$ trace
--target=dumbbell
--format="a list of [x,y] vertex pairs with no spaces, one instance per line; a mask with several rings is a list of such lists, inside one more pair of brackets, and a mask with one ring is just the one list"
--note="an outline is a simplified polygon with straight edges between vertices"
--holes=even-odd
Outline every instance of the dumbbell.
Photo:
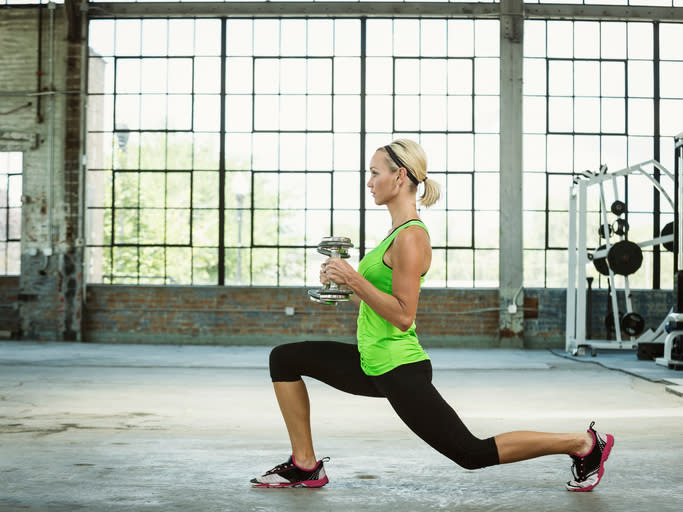
[[[308,293],[310,300],[319,303],[331,305],[335,305],[340,302],[349,301],[353,290],[342,288],[336,283],[329,281],[326,285],[319,289],[315,290],[309,290]],[[342,237],[324,237],[317,247],[318,252],[331,258],[349,258],[350,256],[348,249],[353,247],[350,238]]]

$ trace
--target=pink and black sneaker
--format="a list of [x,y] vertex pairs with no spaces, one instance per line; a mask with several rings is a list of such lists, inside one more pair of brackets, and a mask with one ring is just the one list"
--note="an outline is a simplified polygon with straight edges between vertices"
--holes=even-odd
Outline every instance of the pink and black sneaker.
[[614,437],[609,434],[600,434],[593,429],[595,422],[591,422],[588,432],[592,434],[594,440],[592,449],[588,454],[584,455],[574,454],[570,456],[573,460],[572,468],[573,480],[567,482],[566,487],[568,491],[590,491],[598,485],[604,473],[604,465],[609,456],[614,443]]
[[323,463],[329,461],[327,457],[318,461],[314,468],[309,469],[303,468],[297,465],[292,455],[287,461],[277,466],[262,475],[251,480],[252,487],[265,488],[307,487],[312,488],[322,487],[328,483],[328,478],[325,471]]

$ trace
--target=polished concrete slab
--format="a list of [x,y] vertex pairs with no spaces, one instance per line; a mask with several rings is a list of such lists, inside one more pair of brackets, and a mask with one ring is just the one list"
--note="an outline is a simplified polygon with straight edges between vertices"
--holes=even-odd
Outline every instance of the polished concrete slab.
[[268,347],[214,347],[0,342],[0,511],[421,511],[444,510],[479,511],[523,510],[528,511],[678,511],[683,490],[683,398],[665,391],[666,385],[598,365],[584,364],[543,351],[430,349],[435,370],[434,383],[475,433],[483,437],[510,430],[580,431],[592,420],[617,437],[603,482],[593,493],[569,493],[562,484],[569,478],[570,458],[560,455],[474,471],[464,470],[428,447],[402,424],[384,400],[349,396],[314,381],[308,381],[313,413],[312,421],[318,456],[330,456],[327,468],[331,483],[323,489],[262,490],[249,488],[248,479],[284,460],[290,454],[286,434],[267,376]]
[[683,377],[683,370],[679,370],[656,364],[654,360],[639,360],[637,354],[637,350],[609,350],[605,349],[597,351],[595,355],[591,355],[589,351],[582,355],[574,355],[558,348],[550,351],[558,356],[589,364],[597,364],[613,370],[621,371],[655,382],[662,382],[670,384]]

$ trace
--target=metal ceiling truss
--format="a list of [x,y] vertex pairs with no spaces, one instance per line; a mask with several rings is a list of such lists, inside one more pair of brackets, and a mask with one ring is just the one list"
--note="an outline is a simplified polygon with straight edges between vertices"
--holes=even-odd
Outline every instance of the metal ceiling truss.
[[[398,2],[227,2],[157,3],[90,3],[87,8],[89,18],[159,18],[192,17],[257,17],[270,18],[293,17],[319,18],[323,17],[342,18],[346,17],[389,18],[480,18],[498,19],[503,14],[510,13],[510,0],[501,0],[500,3]],[[630,6],[523,3],[521,15],[526,19],[591,20],[618,21],[658,21],[683,22],[683,7]]]

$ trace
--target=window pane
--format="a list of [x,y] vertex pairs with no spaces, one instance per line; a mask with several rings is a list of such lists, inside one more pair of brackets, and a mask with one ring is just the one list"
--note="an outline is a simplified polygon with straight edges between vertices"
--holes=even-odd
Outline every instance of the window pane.
[[523,176],[524,191],[523,195],[524,207],[525,210],[538,210],[543,211],[546,207],[546,178],[545,174],[537,173],[525,172]]
[[475,199],[474,206],[475,210],[496,210],[499,206],[499,175],[496,173],[474,173],[475,185],[474,189],[475,195]]
[[597,61],[574,61],[574,94],[577,96],[600,96],[600,63]]
[[[237,210],[229,210],[225,212],[225,233],[224,242],[227,247],[242,247],[251,245],[251,216],[249,210],[241,209]],[[260,225],[259,230],[269,229]]]
[[192,284],[192,249],[188,248],[166,248],[166,272],[168,281],[172,284]]
[[221,63],[219,58],[213,58],[203,57],[194,59],[194,92],[197,94],[204,94],[219,93],[221,81],[220,73],[221,69]]
[[167,192],[166,201],[166,206],[173,208],[184,208],[190,206],[191,190],[191,177],[190,173],[170,173],[166,175],[166,187]]
[[277,249],[270,249],[254,248],[252,251],[252,285],[275,286],[278,284],[278,258]]
[[[653,62],[629,61],[628,66],[628,95],[632,97],[636,96],[645,97],[652,97],[653,93]],[[661,71],[661,66],[665,64],[663,62],[660,66],[660,73]],[[660,88],[662,85],[660,82]]]
[[[447,268],[448,278],[447,285],[451,287],[472,287],[474,284],[474,272],[473,251],[469,250],[447,250]],[[427,279],[430,278],[428,273]]]
[[191,133],[169,133],[167,137],[167,152],[166,165],[168,169],[173,169],[186,170],[192,168],[193,139]]
[[601,57],[604,59],[622,59],[626,57],[626,23],[620,22],[601,22]]
[[545,283],[545,252],[541,250],[525,250],[523,256],[524,266],[523,264],[524,280],[524,285],[527,287],[544,287]]
[[625,94],[625,68],[623,62],[602,62],[601,67],[601,94],[604,96],[616,96],[623,97]]
[[481,212],[475,211],[475,230],[474,237],[475,247],[482,248],[493,248],[498,247],[499,237],[499,227],[498,212]]
[[358,194],[360,178],[359,173],[341,172],[335,172],[333,176],[333,182],[334,204],[336,208],[355,210],[360,207],[360,199]]
[[173,227],[166,230],[166,244],[173,245],[186,245],[190,243],[190,210],[180,209],[168,209],[166,212],[166,226]]
[[524,82],[524,95],[531,95],[538,94],[543,95],[546,91],[546,64],[544,60],[540,59],[533,59],[525,58],[523,62],[524,64],[523,78]]
[[563,248],[567,247],[568,241],[568,232],[569,216],[567,212],[548,212],[548,246],[554,248]]
[[600,102],[598,99],[590,98],[577,98],[574,102],[574,129],[578,132],[600,132]]
[[550,132],[569,132],[573,131],[573,103],[571,98],[561,98],[551,97],[548,101],[548,127]]
[[175,20],[171,19],[169,22],[169,34],[173,34],[169,41],[169,55],[192,55],[194,48],[194,20],[181,19]]
[[281,249],[279,253],[279,260],[280,276],[279,285],[284,286],[305,286],[305,251],[302,249]]
[[548,93],[551,95],[568,96],[572,96],[572,87],[573,83],[572,72],[572,61],[566,60],[558,60],[554,61],[550,61],[548,71]]
[[599,58],[600,54],[600,24],[596,22],[574,22],[574,56],[578,58]]
[[546,287],[566,288],[567,284],[567,270],[568,266],[567,255],[567,250],[561,251],[547,251],[546,276]]
[[449,211],[447,217],[448,228],[447,237],[447,245],[454,247],[470,247],[473,245],[472,232],[472,213],[468,211]]
[[138,209],[120,209],[115,211],[115,243],[120,245],[133,244],[138,244]]
[[479,250],[474,252],[474,258],[475,262],[474,267],[475,281],[474,283],[475,287],[497,287],[499,284],[499,252],[496,250]]
[[279,218],[278,211],[270,209],[268,210],[257,210],[253,212],[254,224],[254,238],[253,243],[257,245],[275,246],[279,243],[277,229],[273,230],[266,226],[278,227]]
[[140,211],[140,218],[139,235],[141,242],[147,244],[163,244],[164,240],[164,223],[165,217],[163,209],[144,209]]
[[306,216],[304,210],[281,210],[279,221],[279,243],[283,245],[303,245],[305,240],[306,232]]

